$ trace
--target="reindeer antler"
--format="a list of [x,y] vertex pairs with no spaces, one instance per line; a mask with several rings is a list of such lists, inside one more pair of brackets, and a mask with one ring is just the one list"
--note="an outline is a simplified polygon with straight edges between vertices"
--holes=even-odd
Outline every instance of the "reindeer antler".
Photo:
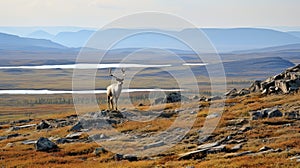
[[123,67],[121,70],[123,74],[124,77],[125,75],[125,69]]
[[111,76],[117,79],[119,79],[117,77],[113,75],[111,71],[113,70],[110,68],[108,69],[109,73],[109,76]]
[[[109,73],[110,74],[108,75],[113,77],[117,79],[115,80],[124,80],[119,78],[118,77],[113,75],[111,71],[113,70],[110,68],[108,69]],[[121,70],[123,74],[124,77],[125,75],[125,69],[122,68]]]
[[108,71],[110,76],[113,76],[111,72],[111,68],[109,68]]

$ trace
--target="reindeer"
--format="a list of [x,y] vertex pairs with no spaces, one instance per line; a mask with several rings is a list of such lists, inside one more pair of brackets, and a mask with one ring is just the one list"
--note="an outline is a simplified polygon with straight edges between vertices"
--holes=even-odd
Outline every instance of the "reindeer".
[[121,70],[123,74],[123,78],[122,79],[115,76],[111,73],[111,67],[109,70],[109,75],[115,78],[117,82],[112,84],[107,87],[107,97],[108,109],[111,110],[111,106],[113,111],[115,105],[115,110],[119,110],[117,108],[117,102],[121,92],[124,79],[125,75],[125,70],[122,68]]

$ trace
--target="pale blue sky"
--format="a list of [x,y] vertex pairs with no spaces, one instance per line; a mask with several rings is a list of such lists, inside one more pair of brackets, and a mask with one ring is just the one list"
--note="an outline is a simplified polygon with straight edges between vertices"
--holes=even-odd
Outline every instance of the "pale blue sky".
[[300,26],[300,9],[300,0],[167,0],[89,0],[0,0],[0,26],[72,26],[95,27],[100,27],[109,22],[122,16],[145,11],[149,11],[166,12],[180,16],[190,21],[199,27],[252,27],[267,26],[271,27],[278,26]]

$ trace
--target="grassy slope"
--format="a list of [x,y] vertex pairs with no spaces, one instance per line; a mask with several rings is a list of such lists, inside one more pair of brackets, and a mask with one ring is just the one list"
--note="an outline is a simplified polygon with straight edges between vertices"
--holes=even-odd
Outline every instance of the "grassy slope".
[[[17,166],[20,167],[114,167],[152,167],[156,166],[167,167],[182,167],[190,165],[197,167],[297,167],[296,162],[290,161],[289,158],[300,153],[300,136],[299,121],[281,119],[283,118],[255,121],[250,121],[249,126],[253,127],[253,129],[237,136],[248,139],[241,151],[251,150],[258,151],[262,146],[266,146],[283,149],[284,151],[280,153],[274,153],[257,156],[247,156],[231,158],[231,159],[223,157],[225,153],[211,154],[204,160],[197,160],[177,161],[177,154],[193,150],[196,146],[194,142],[198,138],[196,132],[202,125],[208,110],[205,108],[198,112],[198,116],[193,128],[188,134],[187,138],[183,139],[179,144],[165,152],[166,156],[158,158],[154,160],[143,160],[135,162],[123,161],[116,161],[112,159],[113,153],[109,152],[100,156],[95,156],[93,152],[98,145],[95,143],[86,143],[66,144],[59,145],[61,151],[48,153],[35,151],[33,145],[21,145],[19,141],[27,139],[35,139],[41,136],[64,136],[68,134],[67,129],[70,127],[66,127],[59,129],[54,129],[38,131],[30,129],[15,131],[24,134],[30,134],[25,137],[18,137],[0,141],[0,146],[3,147],[10,142],[16,143],[14,147],[8,148],[1,148],[0,157],[0,164],[9,167]],[[219,124],[213,135],[215,136],[214,140],[220,139],[230,134],[232,132],[227,129],[230,125],[231,121],[235,119],[248,118],[248,111],[280,105],[284,113],[287,110],[285,105],[290,104],[297,105],[300,97],[300,93],[295,95],[276,95],[264,97],[256,95],[227,100],[227,104],[237,103],[232,106],[227,106]],[[19,114],[27,110],[31,109],[37,116],[33,123],[37,123],[43,118],[60,118],[75,113],[70,106],[66,109],[67,105],[46,105],[37,105],[36,108],[28,107],[19,107]],[[162,118],[151,121],[145,124],[150,126],[148,131],[153,132],[166,129],[172,122],[172,120]],[[132,121],[118,126],[117,129],[121,131],[128,131],[132,130],[144,132],[144,130],[140,123]],[[0,135],[7,135],[6,129],[10,125],[4,125],[0,131]],[[293,126],[285,127],[276,123],[284,122],[289,123],[293,123]],[[172,105],[168,105],[165,111],[169,111],[177,107]],[[59,108],[64,109],[65,113],[60,112]],[[46,115],[39,115],[47,112],[46,111],[50,112]],[[206,107],[208,103],[200,103]],[[276,124],[267,125],[267,122]],[[148,107],[139,107],[142,109]],[[290,150],[285,150],[290,147]]]

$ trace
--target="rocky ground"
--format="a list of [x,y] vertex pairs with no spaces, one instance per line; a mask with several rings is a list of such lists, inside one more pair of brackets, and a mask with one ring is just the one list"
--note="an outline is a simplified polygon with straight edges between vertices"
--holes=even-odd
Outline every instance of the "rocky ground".
[[[300,167],[300,94],[289,89],[287,95],[275,88],[276,92],[270,92],[269,86],[267,95],[262,88],[259,93],[245,89],[237,94],[234,89],[226,93],[225,108],[223,114],[215,112],[219,110],[220,106],[214,106],[211,113],[209,109],[211,104],[222,104],[222,97],[202,98],[193,97],[198,101],[190,102],[184,104],[161,101],[152,112],[147,111],[145,105],[140,105],[133,109],[123,109],[119,112],[102,110],[98,112],[90,112],[80,116],[75,114],[63,116],[59,118],[51,118],[47,117],[40,119],[31,118],[12,121],[1,121],[0,126],[0,166],[5,167],[190,167]],[[96,132],[95,129],[111,127],[122,134],[124,142],[133,142],[137,139],[145,139],[154,137],[156,133],[168,129],[181,113],[194,115],[196,119],[188,133],[174,146],[165,151],[160,152],[150,156],[145,156],[112,151],[100,143],[121,145],[115,141],[118,135],[105,131]],[[173,128],[171,137],[164,137],[148,143],[144,141],[142,146],[136,145],[137,149],[152,150],[159,150],[167,144],[168,140],[178,136],[185,131],[181,124]],[[202,128],[205,120],[220,118],[216,129],[210,134],[202,134]],[[190,108],[197,106],[197,109]]]

